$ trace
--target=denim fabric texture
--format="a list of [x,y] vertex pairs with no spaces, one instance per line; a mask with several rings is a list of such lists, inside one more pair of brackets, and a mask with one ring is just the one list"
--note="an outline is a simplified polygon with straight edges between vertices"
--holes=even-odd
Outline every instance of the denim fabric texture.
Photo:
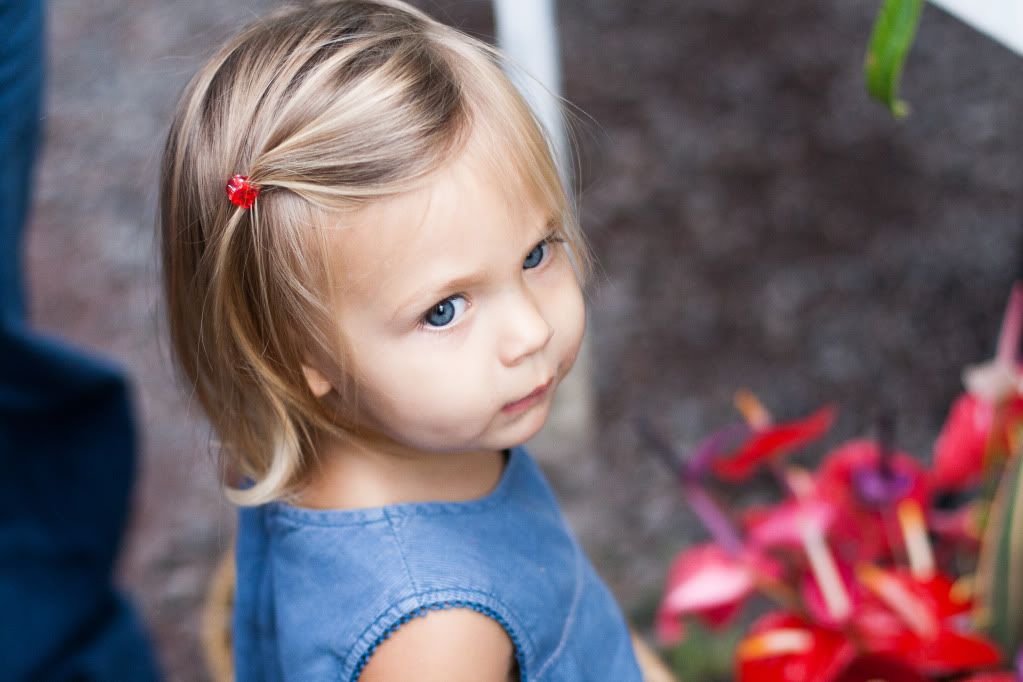
[[0,606],[0,680],[148,682],[159,678],[150,644],[133,608],[113,586],[112,573],[128,514],[128,501],[134,474],[136,432],[128,386],[120,368],[32,331],[28,323],[22,259],[32,177],[41,131],[44,66],[44,6],[40,0],[0,0]]
[[481,498],[460,502],[423,502],[353,510],[305,510],[279,502],[240,510],[237,552],[238,577],[233,630],[237,673],[239,682],[291,680],[356,680],[375,647],[405,622],[437,608],[471,608],[498,620],[514,642],[523,682],[639,682],[642,678],[622,612],[573,535],[541,470],[524,448],[513,448],[496,489]]

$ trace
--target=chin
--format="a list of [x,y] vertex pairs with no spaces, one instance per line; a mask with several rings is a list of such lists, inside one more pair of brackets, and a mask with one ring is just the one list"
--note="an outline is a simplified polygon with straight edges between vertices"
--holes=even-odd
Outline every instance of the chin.
[[536,409],[523,414],[518,422],[513,425],[514,437],[512,438],[513,442],[507,446],[510,447],[521,445],[539,433],[546,423],[550,414],[553,400],[553,395],[545,403],[537,406]]

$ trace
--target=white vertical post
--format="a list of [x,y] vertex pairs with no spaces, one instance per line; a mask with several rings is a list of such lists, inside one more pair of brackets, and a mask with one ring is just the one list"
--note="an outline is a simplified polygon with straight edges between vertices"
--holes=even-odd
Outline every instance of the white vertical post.
[[1023,3],[1019,0],[930,0],[933,4],[937,5],[963,21],[1000,42],[1018,54],[1023,55]]
[[515,66],[521,67],[525,74],[513,69],[509,75],[533,109],[551,136],[564,178],[568,180],[567,148],[564,123],[556,97],[561,95],[561,71],[554,0],[493,0],[497,41],[502,51],[511,58]]
[[[558,99],[561,93],[561,67],[554,0],[493,0],[498,46],[523,73],[514,68],[509,75],[550,135],[559,169],[566,187],[571,187],[571,165],[565,125]],[[588,341],[584,339],[575,367],[559,389],[548,426],[541,437],[537,453],[541,457],[556,457],[564,462],[566,440],[578,450],[589,445],[594,405],[592,370]]]

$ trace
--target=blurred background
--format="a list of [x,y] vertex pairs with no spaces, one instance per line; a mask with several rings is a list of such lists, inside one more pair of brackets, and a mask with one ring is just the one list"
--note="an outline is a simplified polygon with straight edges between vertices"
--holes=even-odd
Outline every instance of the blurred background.
[[[1023,60],[929,4],[905,70],[902,92],[914,111],[900,123],[866,97],[861,65],[877,3],[734,0],[562,0],[557,2],[566,98],[578,108],[583,222],[601,265],[589,289],[593,379],[597,396],[592,446],[577,442],[537,453],[575,530],[634,625],[648,634],[669,561],[680,548],[704,537],[663,465],[643,448],[632,428],[635,414],[648,415],[681,449],[734,418],[733,391],[750,387],[779,419],[800,416],[826,401],[838,404],[840,420],[819,449],[870,430],[879,409],[895,409],[898,446],[926,459],[950,401],[960,390],[960,369],[993,355],[997,326],[1023,251]],[[261,0],[49,2],[46,132],[27,242],[31,316],[36,328],[117,360],[130,372],[141,426],[140,478],[118,577],[147,622],[168,680],[206,680],[199,642],[199,613],[215,564],[230,545],[235,516],[217,488],[213,441],[199,412],[172,374],[159,296],[154,214],[159,155],[173,105],[188,78],[218,42],[277,2]],[[415,1],[445,22],[491,40],[495,29],[489,0]]]

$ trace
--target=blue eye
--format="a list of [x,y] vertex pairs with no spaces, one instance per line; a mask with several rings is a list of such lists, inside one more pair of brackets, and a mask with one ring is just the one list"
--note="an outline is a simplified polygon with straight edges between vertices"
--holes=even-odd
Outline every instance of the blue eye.
[[545,240],[538,244],[526,257],[523,264],[523,269],[531,269],[537,267],[545,259],[546,255],[550,248],[549,240]]
[[442,328],[448,326],[459,316],[464,312],[467,302],[463,296],[453,296],[436,303],[423,317],[423,321],[426,326],[436,328]]

